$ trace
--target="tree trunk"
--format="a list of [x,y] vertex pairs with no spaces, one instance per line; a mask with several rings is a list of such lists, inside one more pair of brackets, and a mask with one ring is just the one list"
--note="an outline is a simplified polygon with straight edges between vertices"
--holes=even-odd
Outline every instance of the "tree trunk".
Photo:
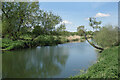
[[104,50],[104,49],[97,46],[89,41],[86,36],[86,33],[83,31],[85,38],[88,42],[88,43],[94,47],[95,48],[100,50]]

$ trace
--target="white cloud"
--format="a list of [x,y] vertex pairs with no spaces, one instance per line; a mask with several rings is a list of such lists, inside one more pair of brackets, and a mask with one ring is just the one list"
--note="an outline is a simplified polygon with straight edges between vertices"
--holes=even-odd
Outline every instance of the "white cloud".
[[60,23],[64,24],[72,24],[72,22],[65,20]]
[[110,14],[98,13],[94,16],[97,17],[106,17],[110,16]]
[[[108,14],[102,13],[97,13],[94,17],[94,18],[101,17],[108,17],[112,15]],[[89,18],[85,18],[85,20],[89,20]]]

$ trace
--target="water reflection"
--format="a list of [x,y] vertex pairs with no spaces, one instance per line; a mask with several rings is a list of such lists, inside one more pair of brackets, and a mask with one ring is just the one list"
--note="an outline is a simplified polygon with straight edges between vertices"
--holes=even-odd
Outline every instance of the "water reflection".
[[7,77],[7,78],[14,77],[18,78],[21,77],[25,77],[23,78],[28,77],[28,78],[31,77],[35,77],[39,78],[43,77],[44,78],[48,77],[52,77],[52,76],[60,74],[61,70],[61,67],[64,67],[67,59],[68,57],[68,53],[67,49],[59,47],[53,46],[49,47],[49,46],[45,47],[42,47],[31,49],[17,51],[7,52],[4,54],[3,55],[3,77]]
[[97,60],[97,56],[96,52],[93,47],[89,45],[89,44],[85,42],[80,42],[82,43],[71,43],[61,44],[57,46],[50,46],[42,47],[38,46],[37,48],[28,49],[24,49],[15,51],[11,51],[3,53],[2,56],[2,66],[3,70],[2,75],[4,78],[64,78],[72,76],[79,74],[80,74],[80,69],[84,69],[87,70],[89,66],[93,64]]

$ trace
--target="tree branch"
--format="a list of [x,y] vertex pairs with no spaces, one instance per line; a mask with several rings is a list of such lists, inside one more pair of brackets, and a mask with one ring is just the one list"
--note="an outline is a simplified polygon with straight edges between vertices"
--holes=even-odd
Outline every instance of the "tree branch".
[[101,50],[105,50],[103,48],[99,47],[92,43],[87,39],[85,31],[83,31],[85,38],[88,42],[88,43],[94,47],[95,48]]

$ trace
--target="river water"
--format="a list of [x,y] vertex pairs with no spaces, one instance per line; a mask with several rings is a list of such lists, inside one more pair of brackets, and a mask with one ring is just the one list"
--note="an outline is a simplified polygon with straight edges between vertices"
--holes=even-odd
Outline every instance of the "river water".
[[86,42],[74,43],[70,43],[60,44],[56,46],[48,46],[42,47],[38,46],[37,48],[32,48],[19,50],[13,51],[8,51],[3,53],[2,56],[2,74],[3,78],[64,78],[72,76],[79,75],[80,74],[80,70],[87,70],[88,68],[89,67],[96,62],[97,58],[97,53],[93,47],[91,46],[85,41]]

